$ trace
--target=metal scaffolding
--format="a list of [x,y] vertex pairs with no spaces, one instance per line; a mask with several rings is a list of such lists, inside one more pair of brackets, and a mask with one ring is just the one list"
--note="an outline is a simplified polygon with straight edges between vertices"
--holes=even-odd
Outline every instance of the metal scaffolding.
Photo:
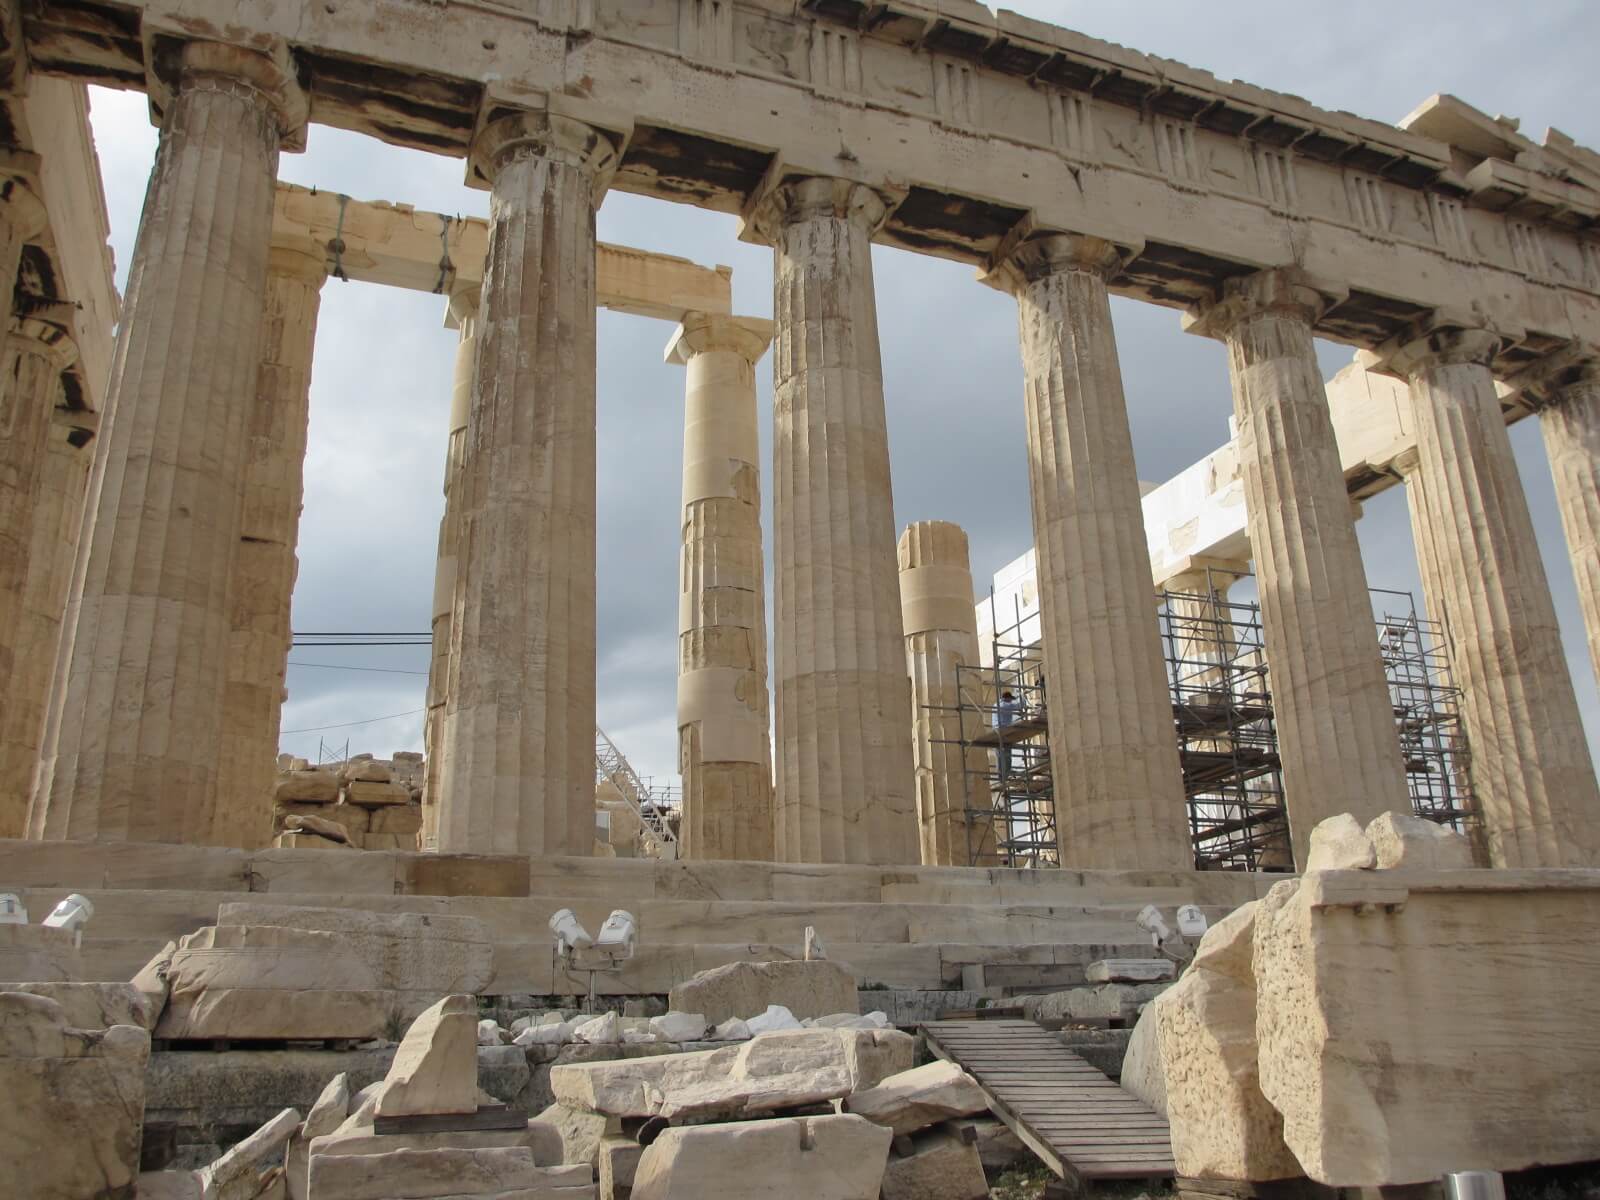
[[[1220,579],[1217,587],[1194,593],[1160,592],[1159,620],[1196,867],[1203,870],[1289,871],[1293,869],[1271,692],[1258,603],[1223,599],[1227,588]],[[960,760],[967,765],[969,803],[993,805],[966,809],[970,866],[1059,866],[1047,728],[1047,699],[1037,613],[1024,613],[1015,600],[1011,623],[1001,626],[992,590],[987,663],[958,667],[959,706],[933,709],[958,717],[944,726],[959,731]],[[1458,710],[1459,690],[1451,684],[1438,628],[1419,614],[1409,593],[1372,589],[1392,609],[1376,622],[1415,814],[1466,831],[1473,809],[1467,783],[1467,752]],[[998,697],[1009,689],[1018,702],[1015,718],[1005,726],[997,724]],[[996,833],[991,852],[978,831],[992,821]]]

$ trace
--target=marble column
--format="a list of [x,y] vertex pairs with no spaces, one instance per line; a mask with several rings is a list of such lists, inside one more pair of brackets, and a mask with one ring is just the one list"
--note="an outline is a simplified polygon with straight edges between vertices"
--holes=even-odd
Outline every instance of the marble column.
[[1594,676],[1600,683],[1600,362],[1591,361],[1579,368],[1571,382],[1553,392],[1540,410],[1539,417],[1574,575]]
[[679,585],[679,667],[677,701],[679,767],[683,780],[682,858],[772,861],[774,848],[763,541],[761,532],[755,366],[772,341],[771,321],[688,313],[667,348],[667,360],[687,366],[682,489],[682,546]]
[[[912,685],[911,716],[919,838],[923,865],[985,866],[997,863],[993,799],[988,787],[987,752],[977,748],[963,753],[962,743],[983,734],[986,724],[982,677],[978,671],[980,659],[967,535],[957,524],[925,520],[908,526],[898,542],[900,581],[907,665]],[[961,709],[964,688],[969,708]]]
[[270,253],[258,380],[249,416],[240,535],[230,582],[230,630],[222,733],[212,843],[251,849],[268,845],[273,834],[272,794],[288,656],[292,642],[290,607],[298,566],[296,549],[303,498],[312,363],[321,290],[328,274],[324,247],[308,239],[291,244],[275,239]]
[[65,448],[65,437],[54,428],[53,413],[62,399],[62,372],[75,361],[71,305],[47,303],[29,305],[27,313],[15,321],[0,361],[0,697],[0,837],[23,837],[53,658],[54,637],[49,638],[51,653],[47,658],[34,614],[56,566],[56,544],[60,531],[58,460],[66,455],[50,451],[53,432]]
[[458,331],[443,487],[445,503],[439,530],[431,626],[432,638],[424,732],[425,766],[422,802],[421,848],[427,852],[438,849],[438,800],[443,768],[443,723],[452,663],[451,653],[452,609],[456,576],[456,558],[461,524],[459,479],[464,462],[467,422],[475,373],[481,287],[471,287],[452,292],[449,302],[448,320]]
[[85,519],[88,532],[74,579],[62,706],[51,714],[38,828],[47,837],[106,840],[202,842],[211,837],[231,623],[229,588],[239,535],[250,413],[255,401],[279,143],[298,135],[304,106],[284,65],[265,54],[197,41],[184,46],[165,117],[128,283]]
[[1431,615],[1442,624],[1454,681],[1461,690],[1461,715],[1469,750],[1470,775],[1489,863],[1498,867],[1593,866],[1600,862],[1600,797],[1546,577],[1489,365],[1501,342],[1487,331],[1441,328],[1385,348],[1386,368],[1409,383],[1417,437],[1417,462],[1406,482]]
[[1219,301],[1192,319],[1191,330],[1223,339],[1228,346],[1241,470],[1262,615],[1263,633],[1295,862],[1304,864],[1311,831],[1323,818],[1349,812],[1364,823],[1386,811],[1410,811],[1407,786],[1367,583],[1311,330],[1328,300],[1297,271],[1283,268],[1229,281]]
[[1061,863],[1072,868],[1186,870],[1193,865],[1170,694],[1164,667],[1139,490],[1107,288],[1125,258],[1120,248],[1095,238],[1060,233],[1025,242],[997,269],[996,280],[1016,296],[1024,371],[1030,489],[1048,700],[1048,732]]
[[14,301],[24,246],[39,237],[47,228],[48,216],[36,186],[41,163],[38,155],[14,148],[0,147],[0,319],[9,322],[14,313]]
[[919,862],[909,726],[910,687],[905,668],[887,432],[870,244],[888,209],[877,191],[848,181],[813,177],[786,181],[766,195],[752,219],[755,234],[774,246],[774,483],[777,790],[774,857],[783,862],[910,864]]
[[527,111],[502,117],[485,128],[472,148],[476,166],[492,184],[489,248],[482,294],[476,365],[460,475],[461,507],[450,637],[451,666],[441,742],[438,841],[440,851],[590,855],[594,841],[596,437],[595,432],[595,211],[617,160],[611,135],[563,116]]

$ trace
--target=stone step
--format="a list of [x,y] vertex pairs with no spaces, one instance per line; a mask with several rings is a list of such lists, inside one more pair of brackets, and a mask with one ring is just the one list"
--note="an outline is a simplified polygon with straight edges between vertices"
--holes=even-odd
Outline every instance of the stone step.
[[868,903],[880,902],[1097,904],[1141,897],[1140,903],[1199,903],[1232,907],[1261,895],[1279,876],[1215,872],[1166,872],[694,862],[556,857],[489,856],[280,849],[249,851],[199,846],[73,842],[34,842],[0,839],[0,888],[133,889],[368,895],[550,896],[625,904],[654,900]]

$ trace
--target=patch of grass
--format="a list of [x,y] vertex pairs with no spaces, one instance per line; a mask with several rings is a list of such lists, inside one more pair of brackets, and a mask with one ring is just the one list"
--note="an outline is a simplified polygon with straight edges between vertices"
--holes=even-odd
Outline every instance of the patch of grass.
[[1008,1168],[995,1181],[990,1190],[991,1200],[1039,1200],[1047,1184],[1055,1178],[1052,1172],[1041,1163],[1034,1162]]

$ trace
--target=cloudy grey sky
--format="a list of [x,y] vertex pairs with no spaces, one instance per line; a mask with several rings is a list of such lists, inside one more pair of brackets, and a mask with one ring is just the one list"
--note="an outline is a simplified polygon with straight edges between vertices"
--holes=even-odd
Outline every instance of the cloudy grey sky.
[[[1010,0],[1017,12],[1363,116],[1396,122],[1433,92],[1449,92],[1488,112],[1518,116],[1535,141],[1553,124],[1589,147],[1600,147],[1592,74],[1600,11],[1592,0],[1546,0],[1519,6],[1496,0],[1360,0],[1287,6],[1279,0]],[[310,445],[293,624],[300,630],[427,630],[454,348],[438,298],[331,280],[324,290],[312,388]],[[1031,545],[1015,305],[958,265],[880,246],[874,251],[898,521],[952,519],[968,529],[979,584]],[[683,369],[662,363],[668,325],[605,311],[599,315],[599,720],[645,775],[675,771],[676,575]],[[1113,303],[1140,478],[1162,481],[1227,440],[1231,399],[1223,347],[1180,333],[1178,313],[1119,299]],[[315,758],[321,738],[353,752],[420,749],[427,650],[298,650],[292,655],[282,748]],[[282,157],[284,180],[451,213],[487,215],[486,195],[462,186],[462,162],[401,150],[337,130],[314,126],[307,153]],[[732,217],[614,193],[598,214],[601,239],[733,266],[736,311],[770,316],[771,252],[738,242]],[[1527,420],[1511,432],[1593,746],[1600,746],[1600,710],[1537,423]],[[121,284],[127,269],[155,143],[142,96],[94,90],[92,100]],[[1421,594],[1403,495],[1398,488],[1369,503],[1359,526],[1370,583]],[[771,455],[770,367],[761,365],[762,453]],[[1328,375],[1349,359],[1347,348],[1321,346]]]

